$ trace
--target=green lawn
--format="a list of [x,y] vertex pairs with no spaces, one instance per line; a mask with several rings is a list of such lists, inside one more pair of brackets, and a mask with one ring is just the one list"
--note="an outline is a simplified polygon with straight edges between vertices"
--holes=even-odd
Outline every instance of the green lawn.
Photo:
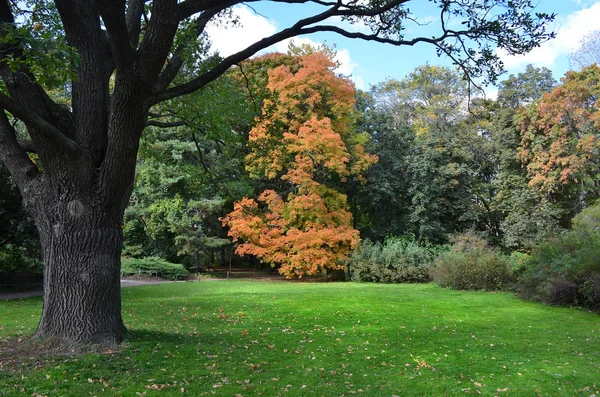
[[[493,396],[596,396],[600,387],[600,316],[573,309],[550,307],[523,301],[509,294],[449,291],[432,285],[382,285],[378,284],[266,282],[229,280],[168,284],[123,289],[123,315],[131,333],[123,349],[115,353],[48,360],[46,365],[3,369],[0,373],[0,395],[47,396],[131,396],[144,395],[293,396],[338,396],[356,394],[367,396],[430,396],[479,394]],[[33,333],[41,308],[40,297],[22,300],[0,302],[0,336],[10,338]]]

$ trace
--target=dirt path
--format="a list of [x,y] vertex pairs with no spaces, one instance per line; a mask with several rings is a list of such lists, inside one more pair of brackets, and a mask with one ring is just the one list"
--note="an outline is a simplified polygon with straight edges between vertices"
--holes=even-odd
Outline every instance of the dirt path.
[[[38,296],[42,296],[43,291],[39,290],[33,290],[31,291],[7,292],[0,292],[0,300],[18,299]],[[129,287],[143,285],[158,284],[167,283],[171,283],[174,281],[162,280],[147,280],[127,279],[125,280],[121,280],[121,287]]]

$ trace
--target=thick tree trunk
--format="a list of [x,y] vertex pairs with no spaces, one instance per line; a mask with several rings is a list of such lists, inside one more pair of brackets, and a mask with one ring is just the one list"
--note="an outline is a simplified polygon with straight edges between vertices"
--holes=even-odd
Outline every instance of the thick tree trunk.
[[126,331],[121,315],[120,274],[120,257],[122,245],[122,215],[118,209],[108,210],[99,205],[86,204],[83,200],[63,200],[52,204],[47,203],[46,212],[35,216],[44,255],[44,299],[42,316],[37,331],[37,336],[58,338],[69,344],[99,344],[103,346],[113,346],[121,342]]

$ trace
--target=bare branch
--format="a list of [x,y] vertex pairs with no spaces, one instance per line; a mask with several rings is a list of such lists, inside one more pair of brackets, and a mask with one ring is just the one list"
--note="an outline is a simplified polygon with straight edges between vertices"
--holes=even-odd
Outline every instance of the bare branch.
[[53,142],[59,145],[65,152],[78,155],[82,154],[78,144],[74,141],[65,135],[53,125],[49,123],[29,108],[21,105],[4,94],[0,94],[0,108],[4,109],[10,112],[11,114],[20,119],[29,127],[34,129],[38,133],[48,138]]
[[[182,66],[183,62],[181,55],[184,49],[184,45],[182,44],[174,51],[172,57],[168,60],[168,64],[158,77],[157,82],[153,88],[153,92],[159,92],[166,89],[174,79]],[[194,33],[189,35],[189,41],[196,40],[204,30],[209,20],[222,10],[216,10],[206,11],[195,20],[195,26]]]
[[117,65],[127,65],[131,63],[135,56],[135,51],[129,43],[129,37],[125,15],[125,0],[103,1],[96,0],[95,4],[99,11],[110,40],[111,47],[117,61]]
[[[223,9],[230,7],[236,4],[257,2],[262,0],[245,0],[247,1],[233,0],[226,1],[220,0],[185,0],[178,5],[180,21],[190,17],[197,13],[216,8]],[[328,7],[339,6],[357,8],[359,7],[342,4],[342,1],[305,0],[269,0],[270,2],[290,4],[306,4],[310,3]]]
[[145,0],[129,0],[125,18],[129,39],[129,43],[132,48],[137,48],[139,42],[139,38],[141,29],[141,20],[144,10],[144,6]]
[[149,120],[146,122],[146,126],[153,126],[163,128],[170,128],[182,126],[186,126],[187,124],[184,120],[169,122],[163,122],[156,120]]
[[246,88],[249,94],[249,96],[253,104],[254,112],[254,113],[258,115],[259,113],[258,104],[253,94],[252,90],[250,86],[248,77],[243,69],[242,65],[241,63],[237,65],[239,68],[242,75],[243,76]]
[[25,151],[18,143],[14,129],[10,123],[7,116],[4,111],[0,111],[0,158],[7,167],[22,192],[28,182],[39,174],[35,164],[30,160]]

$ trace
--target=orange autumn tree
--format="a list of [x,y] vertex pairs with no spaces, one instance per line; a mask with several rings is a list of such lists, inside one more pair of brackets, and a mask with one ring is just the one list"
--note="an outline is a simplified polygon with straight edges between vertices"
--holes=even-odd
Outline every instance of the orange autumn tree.
[[256,119],[256,124],[249,133],[249,153],[246,158],[246,169],[252,178],[271,180],[279,188],[266,190],[255,200],[247,197],[235,203],[233,211],[222,219],[223,225],[229,226],[229,235],[239,244],[235,252],[240,255],[251,254],[274,266],[278,265],[280,273],[288,277],[319,274],[331,270],[344,268],[343,260],[359,240],[359,232],[352,227],[352,218],[345,195],[339,191],[339,186],[349,177],[360,178],[366,169],[377,161],[376,156],[365,153],[359,139],[351,130],[355,90],[351,80],[336,75],[334,61],[322,52],[313,52],[296,58],[268,72],[267,96],[262,105],[262,116]]
[[569,186],[597,195],[597,182],[600,171],[599,157],[600,153],[600,141],[598,137],[600,130],[600,112],[598,99],[600,94],[600,67],[594,64],[577,72],[572,71],[567,73],[557,88],[543,96],[540,101],[520,110],[519,115],[521,138],[521,146],[518,152],[518,159],[526,165],[531,185],[549,196]]

